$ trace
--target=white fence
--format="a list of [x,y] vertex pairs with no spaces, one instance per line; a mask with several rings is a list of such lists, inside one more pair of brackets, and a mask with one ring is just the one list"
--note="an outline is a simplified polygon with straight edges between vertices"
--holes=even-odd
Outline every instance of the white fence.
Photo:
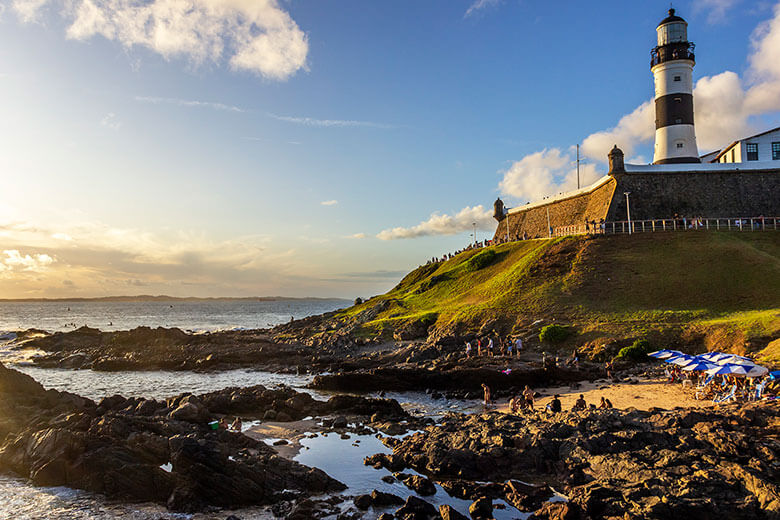
[[618,221],[557,227],[552,230],[553,236],[559,236],[593,234],[614,234],[671,231],[698,231],[702,230],[729,231],[775,231],[780,229],[780,217],[738,217],[736,218],[700,218],[690,219],[684,218],[622,221]]

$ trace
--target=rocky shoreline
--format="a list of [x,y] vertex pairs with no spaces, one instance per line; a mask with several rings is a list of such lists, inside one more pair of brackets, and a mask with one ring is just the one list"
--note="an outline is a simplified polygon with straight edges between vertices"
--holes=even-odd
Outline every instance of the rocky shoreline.
[[130,501],[152,501],[165,504],[171,511],[190,512],[214,506],[224,508],[276,503],[344,489],[344,485],[321,471],[278,456],[270,446],[240,433],[210,428],[209,422],[225,414],[291,421],[306,416],[337,415],[346,427],[344,416],[359,417],[361,421],[388,422],[409,418],[396,401],[336,395],[327,402],[316,401],[308,395],[286,388],[270,390],[263,387],[233,388],[198,396],[183,394],[165,401],[117,396],[108,397],[97,403],[70,393],[46,390],[30,377],[0,364],[0,468],[26,478],[40,486],[66,486],[100,493],[112,498]]
[[[491,518],[493,500],[501,498],[521,509],[539,508],[532,518],[559,519],[606,519],[728,518],[733,519],[780,518],[780,412],[775,402],[723,406],[719,409],[635,410],[596,410],[520,416],[497,413],[449,416],[437,424],[402,440],[386,439],[393,449],[392,455],[380,454],[367,458],[365,463],[400,473],[409,467],[440,481],[442,486],[461,497],[474,500],[472,518]],[[568,502],[542,504],[546,492],[514,481],[528,479],[558,488],[569,498]]]

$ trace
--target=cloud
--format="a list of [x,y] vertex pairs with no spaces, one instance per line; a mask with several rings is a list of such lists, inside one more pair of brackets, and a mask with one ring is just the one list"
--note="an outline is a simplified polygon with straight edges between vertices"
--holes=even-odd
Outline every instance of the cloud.
[[324,206],[334,206],[338,204],[338,200],[333,199],[331,200],[322,201],[320,204]]
[[207,62],[219,63],[225,60],[235,70],[244,70],[275,80],[285,80],[301,69],[305,69],[308,50],[307,36],[285,10],[280,7],[277,0],[153,0],[149,1],[129,0],[14,0],[13,7],[23,22],[36,21],[45,4],[57,4],[61,15],[70,22],[66,36],[71,39],[86,40],[98,35],[118,42],[127,48],[138,46],[148,48],[166,58],[185,57],[196,66]]
[[171,104],[186,107],[196,107],[235,112],[241,113],[245,112],[245,110],[236,106],[215,102],[210,102],[191,100],[187,100],[175,98],[149,97],[145,96],[136,96],[135,100],[140,102],[154,104]]
[[[577,182],[576,157],[573,150],[563,151],[556,148],[530,154],[515,162],[511,166],[505,173],[499,187],[502,194],[511,196],[521,200],[534,200],[563,191],[569,191],[577,188]],[[587,186],[599,178],[599,174],[594,163],[580,164],[580,187]]]
[[694,5],[694,10],[698,12],[708,11],[707,21],[711,24],[722,22],[726,20],[726,13],[729,10],[742,0],[699,0]]
[[601,161],[605,160],[607,152],[617,143],[627,156],[632,155],[636,144],[652,139],[655,134],[655,111],[654,102],[650,100],[642,104],[629,114],[622,117],[614,128],[592,134],[583,140],[582,151],[588,157]]
[[469,6],[464,15],[464,18],[468,18],[476,14],[486,8],[500,4],[502,0],[474,0],[474,2]]
[[364,239],[368,236],[364,233],[356,233],[346,237],[346,238],[355,239]]
[[100,122],[101,126],[108,128],[115,131],[119,130],[121,127],[121,122],[117,120],[115,113],[108,113]]
[[472,230],[475,222],[479,230],[491,230],[496,226],[492,216],[492,211],[484,209],[482,205],[471,207],[465,207],[454,215],[433,213],[428,220],[410,228],[398,227],[381,231],[376,237],[382,240],[389,240],[413,238],[436,235],[451,235]]
[[25,272],[40,272],[46,270],[55,260],[47,254],[23,254],[17,249],[11,250],[4,250],[0,256],[0,274],[22,271]]
[[366,127],[384,129],[391,129],[396,126],[386,124],[367,121],[318,119],[307,117],[300,117],[284,116],[268,113],[269,117],[281,121],[313,127]]

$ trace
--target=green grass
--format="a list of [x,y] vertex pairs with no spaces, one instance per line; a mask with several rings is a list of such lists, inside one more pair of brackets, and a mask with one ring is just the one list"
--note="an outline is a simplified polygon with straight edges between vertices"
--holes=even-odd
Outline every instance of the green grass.
[[[549,240],[532,240],[494,246],[488,249],[464,252],[447,261],[418,268],[411,272],[392,290],[341,312],[337,317],[348,322],[370,311],[377,314],[362,324],[361,331],[367,335],[384,334],[398,324],[424,316],[435,317],[435,327],[459,332],[474,331],[488,321],[501,321],[503,330],[520,329],[537,318],[551,318],[575,324],[580,332],[619,329],[640,335],[654,328],[697,324],[713,327],[730,327],[744,331],[750,338],[777,332],[780,307],[780,233],[679,232],[593,238],[572,237]],[[382,312],[376,312],[376,305],[384,305]]]

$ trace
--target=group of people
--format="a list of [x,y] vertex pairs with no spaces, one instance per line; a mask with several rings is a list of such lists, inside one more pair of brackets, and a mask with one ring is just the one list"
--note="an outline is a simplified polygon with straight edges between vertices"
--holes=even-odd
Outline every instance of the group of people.
[[[526,385],[522,393],[511,398],[509,403],[511,413],[516,413],[534,410],[535,392]],[[602,395],[600,405],[588,404],[584,398],[584,394],[580,394],[572,408],[572,411],[591,409],[606,409],[613,408],[611,401]],[[550,414],[561,413],[562,407],[559,394],[555,394],[550,402],[545,407],[545,411]],[[489,388],[486,395],[489,395]],[[485,384],[483,387],[487,388]]]
[[508,356],[519,355],[523,347],[523,343],[522,338],[518,337],[514,338],[510,337],[502,338],[498,337],[495,343],[491,337],[485,337],[465,342],[465,354],[467,358],[486,356],[490,357],[495,356]]
[[684,371],[678,366],[666,366],[664,370],[664,378],[667,384],[677,383],[693,391],[695,399],[702,400],[728,401],[735,400],[759,400],[769,396],[775,396],[780,394],[780,380],[773,380],[768,374],[762,377],[746,377],[734,374],[716,375],[709,375],[704,372]]
[[236,416],[230,425],[226,416],[224,416],[219,419],[218,426],[219,429],[241,432],[242,430],[242,420]]
[[585,228],[586,234],[605,234],[605,221],[603,218],[598,221],[594,219],[589,220],[585,219]]
[[479,249],[491,245],[493,241],[489,240],[485,240],[475,243],[471,243],[467,246],[452,253],[446,253],[440,257],[433,257],[427,261],[425,265],[429,265],[449,260],[461,253],[475,249]]

